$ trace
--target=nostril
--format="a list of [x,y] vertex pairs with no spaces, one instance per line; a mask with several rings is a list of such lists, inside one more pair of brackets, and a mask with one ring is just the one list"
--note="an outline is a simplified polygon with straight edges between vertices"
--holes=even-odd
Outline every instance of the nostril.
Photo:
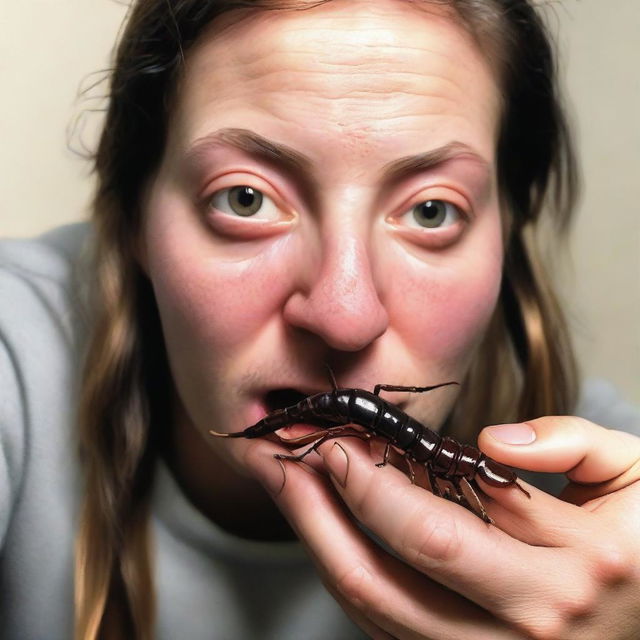
[[281,389],[275,389],[268,392],[265,397],[265,404],[270,412],[288,407],[296,404],[308,396],[307,395],[293,388],[283,388]]
[[347,352],[355,352],[362,351],[383,335],[389,325],[389,319],[386,307],[382,303],[377,290],[369,281],[359,281],[352,286],[347,282],[329,283],[326,278],[317,283],[308,296],[297,292],[289,298],[283,308],[283,317],[286,323],[296,329],[302,329],[318,337],[333,350]]

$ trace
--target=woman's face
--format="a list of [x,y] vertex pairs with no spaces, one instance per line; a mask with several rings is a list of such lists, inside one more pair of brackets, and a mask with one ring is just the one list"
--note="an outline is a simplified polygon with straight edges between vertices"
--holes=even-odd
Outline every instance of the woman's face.
[[[494,308],[499,290],[503,256],[495,154],[500,105],[495,75],[472,38],[441,8],[419,9],[406,2],[339,0],[305,11],[264,11],[215,22],[188,55],[163,162],[145,200],[144,265],[155,290],[177,392],[186,414],[199,431],[237,432],[261,418],[268,410],[267,392],[288,387],[310,393],[331,388],[325,364],[332,366],[340,386],[370,389],[376,384],[429,385],[463,378]],[[388,394],[408,412],[437,428],[455,401],[455,386],[421,395]],[[207,437],[213,447],[223,442]]]

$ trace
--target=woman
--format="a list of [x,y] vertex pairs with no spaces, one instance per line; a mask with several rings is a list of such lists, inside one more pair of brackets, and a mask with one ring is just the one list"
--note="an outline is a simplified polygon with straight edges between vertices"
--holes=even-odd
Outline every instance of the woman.
[[[638,439],[577,418],[545,416],[572,412],[575,402],[573,366],[562,320],[526,237],[549,203],[560,229],[568,223],[574,184],[570,148],[555,93],[552,56],[539,20],[527,2],[263,1],[249,3],[142,0],[135,4],[118,50],[106,126],[95,161],[99,184],[94,210],[95,259],[79,278],[91,284],[89,315],[57,312],[72,279],[66,269],[83,242],[64,231],[13,251],[10,271],[37,293],[31,310],[49,319],[31,333],[8,321],[5,370],[10,399],[4,449],[8,491],[3,499],[5,614],[12,637],[69,637],[71,616],[70,542],[75,535],[75,631],[77,638],[347,638],[360,633],[323,593],[316,575],[287,540],[300,537],[327,589],[364,634],[378,638],[634,637],[638,632],[636,527]],[[421,421],[471,439],[483,425],[528,420],[487,428],[479,435],[482,450],[502,462],[530,470],[566,472],[571,481],[561,501],[530,486],[531,500],[516,490],[482,486],[495,527],[415,486],[393,466],[374,467],[382,452],[352,438],[323,444],[312,467],[272,459],[282,448],[268,441],[214,440],[207,432],[235,433],[293,398],[328,388],[327,363],[342,386],[372,388],[375,384],[428,385],[456,379],[464,384],[421,395],[385,395]],[[75,468],[69,396],[78,370],[84,321],[88,345],[79,393],[81,465]],[[392,551],[383,550],[355,524],[353,516]],[[44,353],[59,364],[57,372],[37,359]]]

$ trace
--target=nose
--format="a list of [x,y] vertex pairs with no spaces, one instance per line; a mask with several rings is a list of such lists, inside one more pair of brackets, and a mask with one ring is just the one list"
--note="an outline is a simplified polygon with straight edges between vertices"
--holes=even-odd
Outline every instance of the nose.
[[325,243],[320,265],[312,265],[303,284],[286,301],[283,312],[285,320],[289,325],[306,330],[318,336],[333,349],[351,352],[361,351],[383,334],[387,328],[389,321],[387,312],[380,298],[373,271],[370,256],[363,239],[353,236],[344,235]]

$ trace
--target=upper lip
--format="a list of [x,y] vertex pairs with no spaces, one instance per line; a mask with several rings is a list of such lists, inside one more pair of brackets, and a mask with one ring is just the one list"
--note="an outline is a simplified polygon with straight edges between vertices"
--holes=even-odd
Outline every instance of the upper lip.
[[[290,390],[298,392],[308,397],[323,392],[329,392],[333,389],[331,383],[325,384],[321,386],[291,381],[285,381],[272,384],[268,386],[262,386],[257,390],[257,394],[263,402],[266,398],[268,393],[280,390]],[[403,411],[409,405],[409,394],[405,392],[386,392],[381,392],[386,395],[391,393],[395,396],[401,396],[398,400],[392,403]],[[375,384],[369,385],[358,385],[358,388],[373,392]],[[347,385],[339,384],[339,388],[354,388]]]

